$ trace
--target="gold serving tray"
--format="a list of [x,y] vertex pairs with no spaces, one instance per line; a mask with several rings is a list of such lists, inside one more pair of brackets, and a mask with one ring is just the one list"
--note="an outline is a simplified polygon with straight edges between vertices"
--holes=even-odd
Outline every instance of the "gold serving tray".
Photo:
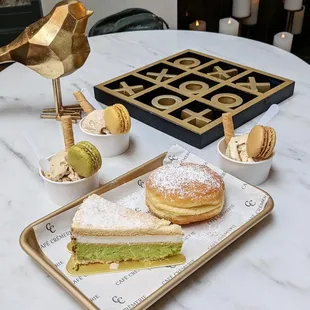
[[[100,309],[93,303],[72,283],[65,277],[44,254],[38,245],[33,228],[37,225],[82,203],[85,198],[94,193],[100,195],[147,173],[161,166],[165,157],[166,153],[161,155],[115,179],[94,191],[36,221],[25,228],[20,237],[20,244],[24,251],[29,255],[56,281],[82,305],[85,309],[94,310]],[[273,199],[269,196],[268,202],[263,210],[244,225],[230,235],[173,278],[136,306],[133,310],[143,310],[149,307],[194,272],[220,252],[267,216],[272,210],[274,206]]]

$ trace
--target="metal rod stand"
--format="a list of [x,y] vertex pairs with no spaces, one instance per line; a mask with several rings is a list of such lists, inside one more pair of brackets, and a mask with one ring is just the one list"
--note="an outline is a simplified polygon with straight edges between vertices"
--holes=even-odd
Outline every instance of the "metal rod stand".
[[295,13],[295,11],[288,11],[288,17],[286,27],[286,31],[290,33],[292,32],[293,25]]
[[82,109],[79,104],[66,106],[63,106],[62,102],[62,98],[60,80],[59,78],[52,80],[53,91],[55,108],[44,108],[42,111],[41,118],[46,119],[53,119],[60,120],[61,116],[64,115],[71,115],[73,121],[75,122],[80,119],[81,119],[81,115]]

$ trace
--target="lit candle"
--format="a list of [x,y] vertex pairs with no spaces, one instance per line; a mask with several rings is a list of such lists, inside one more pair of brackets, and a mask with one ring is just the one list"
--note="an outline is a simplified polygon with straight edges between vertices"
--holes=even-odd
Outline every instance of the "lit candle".
[[232,15],[237,18],[245,18],[250,16],[251,10],[251,0],[233,0],[233,2]]
[[196,21],[190,24],[189,27],[190,30],[202,31],[206,31],[206,22],[202,20],[196,20]]
[[284,3],[284,9],[290,11],[297,11],[302,9],[303,0],[285,0]]
[[243,20],[243,24],[248,25],[256,25],[257,23],[258,17],[258,13],[260,0],[252,0],[251,3],[251,16]]
[[294,14],[293,24],[292,29],[292,33],[295,35],[301,34],[303,26],[303,23],[305,11],[305,6],[303,6],[302,9]]
[[293,38],[293,34],[286,32],[282,32],[280,33],[279,33],[274,36],[273,45],[289,52],[291,51]]
[[219,32],[225,34],[238,36],[239,32],[239,22],[232,18],[224,18],[219,20]]

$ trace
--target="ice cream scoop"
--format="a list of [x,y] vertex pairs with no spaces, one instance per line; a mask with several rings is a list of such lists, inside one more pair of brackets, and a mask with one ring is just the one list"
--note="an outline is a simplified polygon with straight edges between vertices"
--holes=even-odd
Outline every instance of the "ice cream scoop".
[[246,133],[245,135],[237,136],[231,138],[226,150],[225,155],[230,158],[237,161],[248,162],[253,162],[252,158],[248,156],[246,148],[247,138],[248,140],[248,136]]
[[44,176],[48,179],[55,182],[70,182],[78,180],[80,180],[82,177],[79,176],[68,163],[68,153],[64,151],[62,151],[58,153],[51,157],[49,161],[50,167],[49,171],[44,171]]
[[104,117],[104,115],[105,111],[101,109],[102,110],[95,110],[91,112],[87,115],[83,121],[82,125],[82,129],[89,133],[96,134],[108,134],[109,132],[106,127],[106,123]]

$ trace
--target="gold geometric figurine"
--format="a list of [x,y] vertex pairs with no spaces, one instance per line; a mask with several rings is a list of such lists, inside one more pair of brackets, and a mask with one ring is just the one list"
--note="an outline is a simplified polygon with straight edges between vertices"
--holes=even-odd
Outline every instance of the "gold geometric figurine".
[[255,77],[248,77],[248,83],[235,83],[238,85],[249,89],[255,91],[259,92],[264,93],[271,89],[271,84],[267,82],[262,83],[256,82],[256,81]]
[[80,109],[74,106],[63,108],[61,100],[61,94],[59,78],[71,74],[82,66],[85,62],[90,52],[90,47],[85,32],[88,18],[92,15],[93,11],[86,10],[83,4],[79,1],[73,0],[62,1],[55,5],[55,6],[49,14],[29,26],[12,42],[6,46],[0,48],[0,63],[9,62],[18,62],[35,71],[46,78],[53,80],[53,85],[55,105],[55,109],[45,109],[41,117],[46,118],[58,118],[64,114],[71,114],[74,119],[79,118],[80,113]]

